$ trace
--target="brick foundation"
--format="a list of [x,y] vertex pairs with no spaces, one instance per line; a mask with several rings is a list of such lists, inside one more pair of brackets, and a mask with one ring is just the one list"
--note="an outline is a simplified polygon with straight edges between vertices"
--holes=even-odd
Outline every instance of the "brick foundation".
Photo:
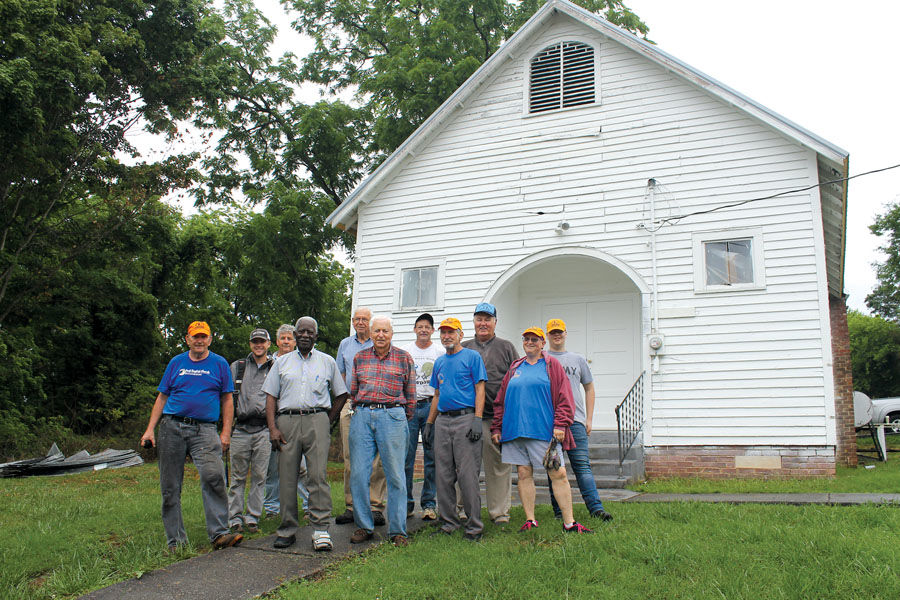
[[852,366],[850,352],[849,335],[846,316],[847,310],[845,302],[842,298],[830,296],[829,300],[835,401],[835,420],[837,440],[836,460],[838,465],[855,467],[858,463],[856,451],[856,435],[854,421]]
[[644,448],[646,478],[667,477],[741,478],[774,478],[826,477],[835,475],[835,448],[830,446],[788,446],[784,447],[762,446],[656,446]]

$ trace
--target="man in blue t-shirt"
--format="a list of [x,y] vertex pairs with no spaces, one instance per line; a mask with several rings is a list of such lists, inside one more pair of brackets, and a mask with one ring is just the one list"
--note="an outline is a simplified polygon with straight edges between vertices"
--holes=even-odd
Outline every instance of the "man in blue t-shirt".
[[439,328],[441,342],[446,351],[445,355],[438,357],[434,364],[430,384],[435,389],[424,436],[434,449],[436,490],[442,533],[450,534],[461,526],[456,507],[455,485],[458,481],[467,520],[463,539],[476,542],[482,537],[481,504],[479,482],[482,452],[481,436],[487,374],[481,355],[474,350],[463,348],[461,344],[463,335],[461,323],[457,318],[449,317],[442,321]]
[[[243,535],[229,532],[223,454],[230,444],[234,412],[232,397],[234,388],[229,365],[223,357],[209,351],[212,331],[206,322],[196,321],[189,326],[185,337],[189,350],[173,358],[169,363],[158,387],[158,393],[147,428],[141,439],[143,447],[157,446],[162,498],[162,518],[169,550],[173,551],[187,543],[181,508],[181,491],[186,457],[190,455],[199,473],[208,536],[215,549],[233,546],[241,542]],[[215,429],[221,412],[223,424],[221,435]],[[153,433],[159,423],[159,440]]]

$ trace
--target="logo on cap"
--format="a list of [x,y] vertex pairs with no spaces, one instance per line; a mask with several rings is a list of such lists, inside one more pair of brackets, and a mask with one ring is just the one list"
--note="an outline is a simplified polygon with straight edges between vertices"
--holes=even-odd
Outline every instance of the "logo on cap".
[[439,324],[439,329],[448,328],[462,331],[462,327],[461,323],[458,318],[452,317],[447,317]]
[[188,330],[188,335],[193,336],[200,334],[204,334],[211,337],[211,331],[210,327],[206,322],[200,321],[194,321],[189,325]]
[[257,328],[252,331],[250,335],[250,341],[257,339],[262,339],[270,342],[270,337],[268,331],[263,328]]
[[564,321],[560,319],[549,319],[546,325],[546,331],[549,333],[556,330],[566,331],[566,325]]
[[475,308],[474,314],[483,313],[493,317],[497,317],[497,312],[496,307],[492,304],[485,302],[483,302],[478,304]]
[[537,336],[541,338],[541,339],[545,339],[545,335],[543,330],[536,326],[532,326],[525,330],[522,335],[524,336],[528,334],[532,334]]

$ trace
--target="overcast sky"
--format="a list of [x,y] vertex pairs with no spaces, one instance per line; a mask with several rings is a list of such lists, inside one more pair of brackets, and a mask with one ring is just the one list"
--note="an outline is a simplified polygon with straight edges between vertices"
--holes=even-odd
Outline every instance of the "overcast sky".
[[[900,88],[897,29],[900,24],[900,2],[893,0],[873,0],[849,3],[844,0],[761,0],[739,2],[730,0],[625,0],[626,4],[650,26],[649,36],[661,49],[849,152],[851,175],[900,163]],[[872,262],[880,259],[876,248],[880,242],[867,228],[886,205],[900,201],[900,169],[853,179],[849,184],[845,286],[849,307],[865,311],[864,299],[876,282]],[[276,0],[257,0],[257,5],[285,32],[279,37],[279,51],[289,47],[300,56],[310,47],[287,31],[288,24]]]

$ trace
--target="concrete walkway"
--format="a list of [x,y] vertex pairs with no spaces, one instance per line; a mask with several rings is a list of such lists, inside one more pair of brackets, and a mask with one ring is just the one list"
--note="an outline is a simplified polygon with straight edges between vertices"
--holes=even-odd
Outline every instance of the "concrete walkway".
[[[281,550],[273,549],[274,535],[246,541],[238,547],[212,552],[185,560],[146,574],[93,592],[81,598],[93,600],[118,600],[122,598],[133,600],[245,600],[271,591],[286,582],[315,575],[331,564],[387,541],[386,526],[377,527],[375,537],[367,543],[350,545],[348,539],[357,526],[349,524],[331,526],[334,550],[326,553],[312,551],[311,541],[312,527],[302,528],[293,547]],[[698,502],[782,504],[800,505],[817,504],[849,506],[875,503],[900,505],[900,494],[852,494],[845,493],[781,494],[644,494],[622,489],[599,490],[603,502]],[[420,519],[416,516],[407,520],[409,535],[429,525]]]
[[[211,552],[182,561],[132,579],[89,593],[81,598],[93,600],[119,600],[125,598],[132,600],[238,600],[252,598],[270,591],[288,581],[308,577],[320,572],[328,565],[388,541],[386,526],[376,527],[373,539],[360,544],[350,544],[349,539],[356,527],[353,523],[344,525],[332,525],[330,529],[334,546],[332,552],[315,552],[311,544],[312,527],[301,527],[294,545],[285,549],[273,549],[274,535],[245,541],[239,546]],[[409,535],[429,525],[418,518],[409,518],[406,523]]]

